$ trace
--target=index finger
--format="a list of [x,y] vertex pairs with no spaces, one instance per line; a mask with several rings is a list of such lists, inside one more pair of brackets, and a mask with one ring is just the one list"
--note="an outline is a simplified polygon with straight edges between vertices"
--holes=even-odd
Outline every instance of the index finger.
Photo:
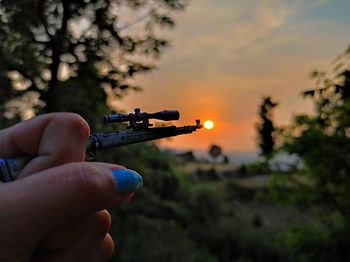
[[71,162],[84,161],[85,155],[86,145],[89,133],[89,127],[85,120],[76,114],[68,113],[52,113],[50,114],[42,115],[20,123],[4,130],[0,131],[0,157],[11,157],[25,155],[35,157],[25,168],[22,172],[21,176],[23,176],[65,163]]

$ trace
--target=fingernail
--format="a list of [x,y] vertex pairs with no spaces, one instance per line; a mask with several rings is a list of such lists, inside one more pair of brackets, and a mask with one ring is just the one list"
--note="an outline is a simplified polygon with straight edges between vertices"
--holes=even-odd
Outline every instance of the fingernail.
[[116,187],[118,192],[122,194],[132,193],[142,186],[143,182],[143,180],[141,176],[136,172],[132,170],[126,169],[119,169],[111,171],[116,182]]

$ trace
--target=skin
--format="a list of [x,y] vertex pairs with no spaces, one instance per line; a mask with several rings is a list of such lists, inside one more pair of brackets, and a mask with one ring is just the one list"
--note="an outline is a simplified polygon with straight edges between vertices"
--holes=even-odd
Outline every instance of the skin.
[[125,168],[121,166],[104,163],[84,163],[86,143],[89,133],[89,128],[86,122],[78,115],[67,113],[52,113],[22,122],[12,127],[0,131],[0,158],[27,155],[33,156],[32,160],[27,164],[16,181],[8,183],[0,183],[0,261],[108,261],[114,250],[113,238],[108,234],[111,224],[111,216],[105,209],[119,204],[130,199],[132,194],[124,195],[118,194],[111,170]]

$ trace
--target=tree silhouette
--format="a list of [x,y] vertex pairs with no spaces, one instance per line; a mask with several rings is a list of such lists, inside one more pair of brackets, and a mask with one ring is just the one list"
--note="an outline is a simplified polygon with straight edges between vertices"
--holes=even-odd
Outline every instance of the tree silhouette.
[[278,104],[272,101],[271,97],[265,97],[262,102],[260,106],[259,113],[260,121],[257,125],[258,137],[259,142],[258,143],[261,151],[261,155],[269,159],[272,155],[274,149],[275,143],[274,135],[275,129],[272,118],[272,111]]
[[215,161],[222,153],[222,148],[220,146],[213,144],[215,145],[211,145],[209,149],[209,154],[214,160]]
[[31,0],[2,0],[0,4],[0,77],[1,87],[0,96],[1,110],[5,111],[8,117],[20,113],[23,100],[36,112],[71,111],[80,113],[87,118],[91,118],[100,111],[106,110],[104,105],[107,95],[115,98],[123,96],[127,90],[140,88],[129,84],[127,80],[142,72],[146,72],[154,68],[152,61],[160,55],[164,48],[168,46],[168,41],[158,36],[156,32],[157,27],[174,27],[174,21],[171,15],[171,11],[182,10],[185,6],[188,0]]

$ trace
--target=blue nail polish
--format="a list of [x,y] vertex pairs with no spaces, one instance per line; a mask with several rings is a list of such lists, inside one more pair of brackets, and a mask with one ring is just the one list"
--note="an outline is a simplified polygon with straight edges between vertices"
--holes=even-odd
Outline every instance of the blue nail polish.
[[142,186],[143,182],[143,180],[141,176],[136,172],[132,170],[126,169],[119,169],[117,170],[113,170],[112,173],[116,181],[116,183],[117,191],[122,194],[132,193]]

